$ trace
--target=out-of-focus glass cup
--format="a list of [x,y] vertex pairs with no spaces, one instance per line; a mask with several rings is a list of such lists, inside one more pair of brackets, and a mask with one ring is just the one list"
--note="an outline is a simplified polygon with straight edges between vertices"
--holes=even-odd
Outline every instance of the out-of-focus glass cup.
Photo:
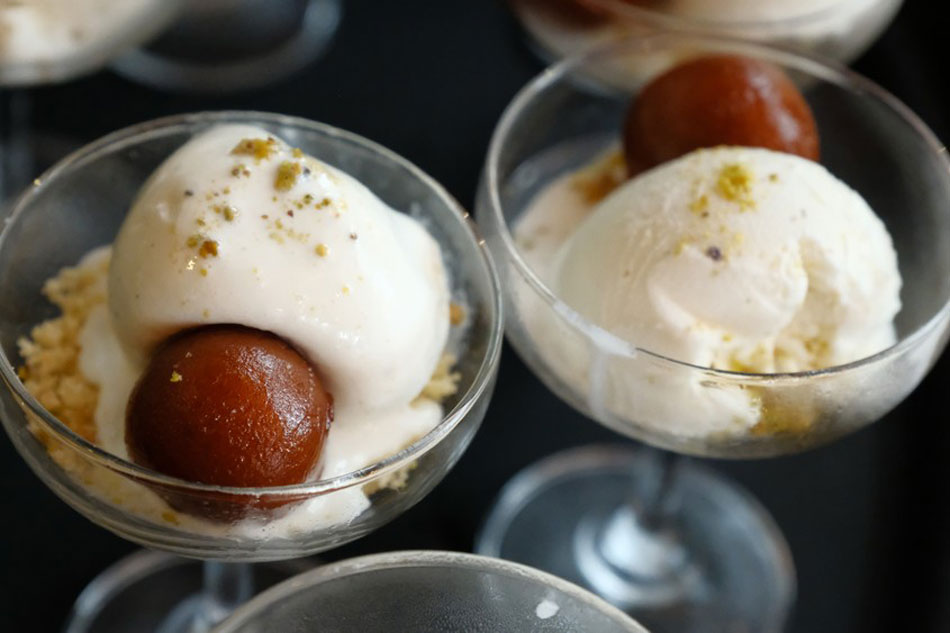
[[460,553],[425,551],[410,551],[372,555],[323,566],[290,579],[256,597],[233,614],[213,633],[247,633],[265,631],[300,633],[311,631],[333,631],[337,633],[390,633],[396,631],[419,633],[460,633],[472,631],[535,633],[648,633],[625,614],[590,593],[557,577],[508,561]]
[[548,59],[557,59],[618,37],[668,31],[700,32],[755,41],[767,44],[792,46],[842,62],[851,62],[877,39],[899,10],[902,0],[575,0],[509,0],[512,9],[543,56]]
[[130,79],[156,88],[193,93],[226,93],[262,87],[286,78],[318,59],[330,45],[339,27],[343,9],[342,0],[203,0],[187,3],[174,24],[157,40],[114,61],[113,69]]
[[34,133],[31,119],[32,105],[28,87],[68,81],[99,70],[120,54],[155,37],[174,19],[184,0],[46,0],[42,2],[0,2],[0,215],[4,214],[7,200],[22,189],[40,171],[65,155],[68,142]]
[[[298,118],[264,113],[224,112],[183,115],[152,121],[114,133],[75,152],[41,177],[17,202],[0,236],[0,377],[0,417],[14,445],[35,473],[63,500],[92,521],[137,544],[198,559],[247,562],[296,558],[326,550],[363,536],[411,507],[435,486],[460,457],[483,419],[493,387],[500,353],[501,329],[500,292],[493,268],[467,214],[436,182],[407,161],[375,143],[339,129]],[[274,488],[230,488],[179,480],[121,459],[85,440],[46,410],[16,375],[20,363],[17,342],[37,324],[55,315],[56,309],[42,299],[42,285],[64,267],[73,265],[91,249],[111,243],[142,184],[171,153],[209,126],[233,123],[258,125],[306,152],[349,173],[394,209],[402,210],[420,221],[441,246],[452,287],[453,300],[466,307],[465,325],[454,328],[449,347],[457,358],[458,390],[442,402],[444,417],[430,432],[392,455],[358,470],[328,479]],[[236,517],[227,521],[209,521],[171,508],[202,509],[203,516]]]
[[[881,418],[916,387],[945,347],[950,319],[950,172],[945,150],[923,123],[901,103],[875,84],[840,67],[805,54],[710,36],[667,33],[627,39],[557,63],[527,85],[505,111],[491,143],[476,205],[478,219],[499,269],[506,302],[508,339],[543,383],[575,409],[621,434],[676,453],[719,458],[763,458],[797,452],[835,440]],[[822,370],[782,374],[757,374],[709,369],[668,358],[609,333],[576,312],[528,265],[513,231],[531,199],[556,179],[587,166],[619,145],[622,122],[631,100],[649,79],[692,56],[724,53],[761,59],[780,66],[799,86],[814,113],[821,139],[822,165],[865,198],[892,235],[903,282],[896,344],[870,357]],[[723,630],[715,626],[745,626],[759,632],[781,630],[794,585],[784,542],[766,514],[742,491],[704,469],[611,450],[581,449],[550,457],[522,473],[505,488],[481,535],[479,553],[512,558],[579,582],[629,609],[645,625],[660,632]],[[753,427],[735,426],[733,401],[755,403],[760,416]],[[759,600],[748,600],[750,587],[768,593]],[[691,609],[704,616],[679,621]]]

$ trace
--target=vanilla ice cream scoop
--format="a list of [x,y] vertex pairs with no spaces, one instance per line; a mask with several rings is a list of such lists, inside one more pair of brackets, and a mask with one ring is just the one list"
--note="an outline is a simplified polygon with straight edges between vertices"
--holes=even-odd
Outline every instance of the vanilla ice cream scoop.
[[170,156],[143,186],[114,244],[107,295],[113,327],[133,364],[141,364],[161,341],[183,329],[210,323],[233,323],[273,332],[299,349],[316,367],[339,408],[366,413],[404,406],[422,391],[445,348],[448,332],[449,288],[438,244],[416,221],[390,208],[354,178],[291,147],[263,130],[245,125],[224,125],[196,137]]
[[862,197],[818,164],[795,156],[761,149],[723,147],[697,151],[645,173],[614,191],[582,222],[561,247],[550,277],[558,296],[591,321],[646,350],[703,367],[761,373],[804,371],[841,364],[874,354],[896,342],[893,320],[900,307],[900,281],[895,250],[884,226]]

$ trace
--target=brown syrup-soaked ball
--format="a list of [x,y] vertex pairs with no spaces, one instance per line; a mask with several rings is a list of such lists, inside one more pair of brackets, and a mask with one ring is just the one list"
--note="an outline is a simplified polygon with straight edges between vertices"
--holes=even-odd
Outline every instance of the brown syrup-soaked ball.
[[697,149],[724,145],[758,147],[794,154],[817,161],[819,157],[819,139],[816,125],[809,106],[794,84],[782,70],[773,64],[739,56],[717,55],[698,58],[679,65],[651,81],[631,104],[624,125],[624,147],[629,173],[633,175]]
[[[331,397],[325,390],[313,367],[297,351],[272,333],[234,325],[199,327],[173,336],[157,350],[130,397],[126,417],[126,441],[132,460],[153,470],[192,482],[238,487],[265,487],[299,483],[315,473],[333,415]],[[200,497],[178,498],[171,490],[162,493],[174,507],[216,518],[234,518],[235,512],[210,499],[203,510]],[[259,507],[271,507],[279,503],[262,501]]]

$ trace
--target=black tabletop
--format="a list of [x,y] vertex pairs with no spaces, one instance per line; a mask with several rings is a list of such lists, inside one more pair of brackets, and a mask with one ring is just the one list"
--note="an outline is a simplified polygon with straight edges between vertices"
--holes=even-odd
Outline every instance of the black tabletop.
[[[226,98],[173,95],[138,86],[106,71],[68,84],[31,90],[34,129],[80,143],[136,122],[172,113],[213,109],[254,109],[294,114],[336,125],[373,139],[409,158],[444,184],[463,204],[471,206],[484,154],[496,120],[515,92],[543,67],[526,46],[517,25],[501,3],[473,0],[388,2],[348,0],[339,35],[325,57],[288,81],[251,93]],[[939,395],[950,377],[950,361],[943,359],[913,395],[880,422],[836,444],[800,455],[763,461],[708,463],[750,489],[772,513],[789,541],[798,570],[799,594],[790,633],[909,631],[924,633],[950,630],[950,438]],[[510,349],[506,347],[495,397],[480,432],[458,465],[423,502],[376,533],[324,555],[327,560],[395,549],[430,548],[470,551],[477,528],[503,483],[525,466],[560,449],[592,442],[626,442],[564,406],[538,382]],[[135,547],[80,517],[45,488],[5,440],[0,444],[0,631],[56,631],[77,594],[102,569]],[[889,89],[920,114],[941,138],[950,136],[950,93],[946,81],[946,36],[935,3],[909,1],[889,30],[855,67]]]

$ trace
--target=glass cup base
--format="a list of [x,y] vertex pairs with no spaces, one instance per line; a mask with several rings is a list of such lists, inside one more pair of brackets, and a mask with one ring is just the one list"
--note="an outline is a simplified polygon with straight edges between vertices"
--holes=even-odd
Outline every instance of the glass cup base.
[[477,538],[476,552],[534,566],[587,588],[629,613],[653,633],[721,633],[741,631],[781,632],[795,593],[794,569],[786,542],[765,509],[745,491],[711,471],[686,460],[678,464],[668,488],[649,517],[642,510],[649,488],[656,486],[657,464],[645,450],[619,446],[588,446],[561,452],[527,467],[506,485]]
[[[102,572],[87,586],[76,600],[69,618],[62,629],[63,633],[139,633],[146,631],[165,633],[189,633],[202,629],[194,625],[202,610],[201,595],[203,584],[203,562],[150,550],[140,550],[118,561]],[[313,558],[253,564],[253,595],[286,579],[316,566]]]

